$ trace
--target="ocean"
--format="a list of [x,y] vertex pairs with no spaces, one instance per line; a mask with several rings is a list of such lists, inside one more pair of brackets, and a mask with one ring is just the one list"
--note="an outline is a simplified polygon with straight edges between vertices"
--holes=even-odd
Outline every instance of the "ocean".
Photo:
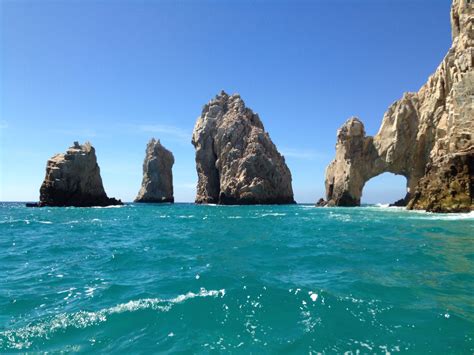
[[474,350],[474,214],[439,215],[378,206],[351,208],[316,208],[309,205],[265,206],[206,206],[190,204],[132,204],[110,208],[27,208],[21,203],[0,203],[0,352],[56,352],[61,351],[139,353],[310,353],[395,353],[472,354]]

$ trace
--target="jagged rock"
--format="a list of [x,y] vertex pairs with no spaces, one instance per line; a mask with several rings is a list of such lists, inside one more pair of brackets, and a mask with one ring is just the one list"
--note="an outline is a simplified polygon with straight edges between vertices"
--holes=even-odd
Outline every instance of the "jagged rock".
[[474,151],[469,152],[461,152],[456,154],[441,156],[440,160],[429,164],[426,175],[420,179],[412,199],[409,203],[408,208],[424,209],[431,212],[469,212],[472,208],[472,201],[474,194]]
[[317,201],[316,206],[319,207],[323,207],[327,206],[327,201],[323,199],[325,198],[321,198]]
[[[380,130],[374,137],[366,136],[362,122],[356,118],[349,119],[338,131],[335,159],[331,162],[326,171],[326,196],[329,203],[341,206],[359,206],[364,184],[371,178],[385,172],[402,175],[407,177],[408,209],[426,209],[439,212],[469,211],[473,209],[472,169],[463,164],[470,164],[474,151],[473,135],[474,129],[474,47],[474,13],[472,2],[465,0],[453,0],[451,18],[453,37],[453,44],[441,64],[423,87],[416,93],[407,93],[390,107],[384,116]],[[450,170],[455,165],[456,175],[445,174]]]
[[405,197],[394,202],[390,204],[389,203],[389,207],[406,207],[410,200],[410,196],[411,197],[409,193],[407,193]]
[[203,110],[194,127],[192,142],[196,150],[196,165],[198,176],[196,203],[241,204],[283,204],[294,203],[291,174],[285,162],[284,157],[280,155],[264,128],[259,116],[246,106],[238,94],[228,95],[222,91],[216,98],[204,106]]
[[161,146],[160,140],[156,141],[153,137],[147,145],[145,159],[143,165],[143,178],[141,188],[134,202],[174,202],[173,192],[172,169],[174,162],[173,154],[162,145]]
[[82,145],[75,141],[73,146],[69,148],[65,154],[57,154],[47,161],[46,175],[40,189],[40,199],[39,206],[68,206],[83,207],[98,206],[121,205],[121,201],[114,198],[108,198],[103,187],[100,171],[97,161],[94,147],[88,142]]

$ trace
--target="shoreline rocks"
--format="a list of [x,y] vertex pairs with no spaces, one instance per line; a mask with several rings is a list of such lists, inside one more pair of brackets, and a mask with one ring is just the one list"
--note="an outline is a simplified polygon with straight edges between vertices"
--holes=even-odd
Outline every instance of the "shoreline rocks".
[[134,202],[155,203],[174,202],[173,189],[172,167],[174,163],[174,155],[162,145],[159,140],[152,138],[147,145],[145,159],[143,165],[143,178],[141,188]]
[[389,203],[389,207],[406,207],[408,204],[411,198],[411,194],[409,193],[407,193],[405,197],[394,202],[390,204]]
[[320,198],[316,203],[315,206],[318,207],[324,207],[328,205],[328,203],[324,198]]
[[265,130],[259,116],[250,109],[246,107],[244,102],[238,94],[228,95],[223,91],[203,107],[201,116],[197,120],[193,132],[192,143],[196,150],[196,168],[198,176],[196,203],[210,203],[239,205],[262,204],[290,204],[295,203],[293,195],[291,174],[282,155],[278,151]]
[[474,210],[473,166],[474,150],[474,70],[474,12],[471,8],[472,3],[466,0],[454,0],[451,9],[451,19],[453,38],[452,46],[435,72],[417,93],[405,93],[401,99],[392,104],[384,116],[378,133],[374,136],[366,136],[363,123],[357,118],[349,118],[338,131],[335,158],[327,167],[325,180],[327,201],[338,206],[359,206],[364,185],[369,179],[385,172],[389,172],[405,176],[407,180],[407,197],[396,203],[400,204],[405,203],[408,209],[422,209],[435,212],[464,212]]
[[103,186],[99,168],[97,161],[94,147],[88,142],[81,146],[77,141],[65,153],[57,154],[48,160],[46,170],[46,175],[40,189],[40,200],[38,204],[39,207],[48,206],[65,207],[69,206],[80,207],[122,205],[121,201],[114,198],[107,197]]

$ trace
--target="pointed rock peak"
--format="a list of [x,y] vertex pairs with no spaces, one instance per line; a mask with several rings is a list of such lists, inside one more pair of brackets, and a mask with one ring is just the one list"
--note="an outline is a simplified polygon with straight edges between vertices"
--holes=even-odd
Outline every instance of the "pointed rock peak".
[[357,117],[353,116],[353,117],[349,118],[339,130],[338,134],[338,138],[340,139],[351,136],[365,136],[365,130],[363,122]]
[[79,153],[86,154],[96,151],[89,141],[85,142],[84,144],[80,144],[78,141],[74,141],[72,146],[68,147],[67,154],[75,154]]
[[161,144],[159,139],[152,138],[147,145],[145,159],[143,165],[143,178],[141,188],[134,202],[153,202],[157,203],[166,202],[174,202],[172,175],[172,167],[174,163],[174,157],[172,153],[163,146]]
[[198,174],[198,181],[196,203],[239,204],[277,204],[294,202],[291,181],[291,174],[284,160],[266,132],[257,114],[246,106],[238,93],[230,96],[224,93],[204,106],[203,112],[196,122],[193,134],[192,143],[196,149],[196,166]]
[[153,139],[152,137],[148,143],[148,146],[154,147],[157,146],[162,146],[160,139],[155,139],[153,136]]
[[210,101],[208,105],[213,105],[217,104],[219,105],[223,105],[227,104],[231,102],[241,101],[243,104],[243,100],[241,98],[240,94],[236,93],[235,93],[231,95],[228,94],[223,90],[222,89],[220,93],[216,95],[214,99]]

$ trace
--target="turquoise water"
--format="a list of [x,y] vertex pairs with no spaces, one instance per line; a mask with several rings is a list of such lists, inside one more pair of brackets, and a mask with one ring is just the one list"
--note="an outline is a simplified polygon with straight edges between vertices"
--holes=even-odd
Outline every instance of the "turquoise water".
[[376,207],[354,208],[315,208],[303,205],[281,206],[197,206],[190,204],[160,205],[128,205],[117,208],[26,208],[21,204],[0,203],[0,351],[88,351],[140,353],[158,352],[307,353],[395,353],[473,353],[474,346],[474,215],[439,215]]

